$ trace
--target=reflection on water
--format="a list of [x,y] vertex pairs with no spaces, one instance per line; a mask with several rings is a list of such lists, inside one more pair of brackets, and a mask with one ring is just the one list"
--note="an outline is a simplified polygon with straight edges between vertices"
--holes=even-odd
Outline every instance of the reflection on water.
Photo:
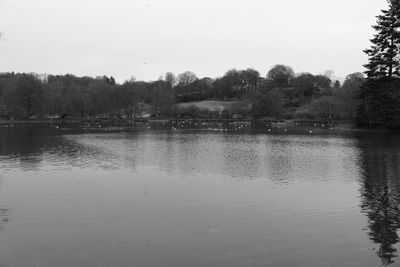
[[[0,232],[2,232],[3,231],[6,224],[10,219],[11,211],[10,209],[3,207],[0,207]],[[2,183],[2,179],[3,177],[0,171],[0,192],[1,194]],[[2,206],[1,203],[0,204]]]
[[0,265],[7,261],[11,266],[172,266],[366,266],[389,265],[397,261],[399,245],[400,211],[400,137],[390,135],[368,134],[326,136],[214,133],[201,133],[192,131],[172,132],[139,131],[126,133],[90,134],[58,134],[22,126],[0,130],[0,181],[6,181],[0,190]]
[[[337,173],[344,171],[357,172],[345,166],[354,163],[357,152],[352,148],[354,140],[330,137],[291,136],[248,134],[242,135],[226,133],[203,133],[203,134],[187,132],[176,133],[172,132],[157,133],[151,132],[139,132],[108,134],[87,134],[54,136],[44,135],[32,136],[30,131],[26,131],[17,135],[8,134],[8,140],[3,142],[3,149],[0,153],[0,157],[4,157],[8,160],[0,161],[4,169],[16,167],[28,171],[38,171],[42,168],[71,166],[76,167],[94,166],[104,169],[114,169],[125,168],[134,169],[139,166],[149,166],[170,173],[177,172],[182,173],[208,175],[222,175],[237,179],[245,179],[266,178],[279,183],[286,183],[296,180],[307,180],[311,179],[326,180],[341,178],[350,179],[351,175]],[[311,165],[316,165],[320,168],[306,168]]]
[[10,210],[9,212],[9,210],[4,208],[0,208],[0,231],[3,231],[4,229],[5,224],[9,221]]
[[362,210],[368,218],[368,233],[371,240],[375,243],[380,245],[376,253],[382,259],[382,264],[387,265],[394,263],[394,258],[398,256],[397,250],[395,246],[399,241],[398,231],[400,227],[400,145],[399,138],[391,136],[383,138],[365,138],[359,139],[361,154],[360,160],[364,175],[362,187]]

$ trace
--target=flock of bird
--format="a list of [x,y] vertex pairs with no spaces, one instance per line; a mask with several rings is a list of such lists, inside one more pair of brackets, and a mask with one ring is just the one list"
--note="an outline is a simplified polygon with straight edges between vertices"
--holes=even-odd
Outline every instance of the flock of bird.
[[95,129],[102,128],[106,129],[117,128],[126,129],[124,128],[137,129],[168,130],[176,131],[181,130],[197,130],[219,132],[225,132],[248,131],[253,130],[262,131],[268,133],[285,133],[290,132],[291,128],[296,130],[303,129],[305,133],[312,134],[314,129],[323,128],[332,128],[334,124],[326,123],[314,123],[305,125],[297,122],[295,123],[245,120],[238,121],[222,120],[224,121],[216,120],[201,120],[181,119],[179,120],[159,120],[155,121],[147,120],[118,121],[114,122],[98,121],[86,122],[82,124],[81,128],[86,129]]

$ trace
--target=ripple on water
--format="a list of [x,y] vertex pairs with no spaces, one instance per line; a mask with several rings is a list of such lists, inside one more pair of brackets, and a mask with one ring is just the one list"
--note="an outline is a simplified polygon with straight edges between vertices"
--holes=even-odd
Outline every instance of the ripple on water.
[[[20,147],[18,142],[2,148],[0,155],[0,168],[9,170],[0,179],[10,183],[6,188],[0,187],[0,204],[9,203],[13,213],[4,212],[5,226],[12,224],[0,234],[8,242],[0,242],[0,256],[17,267],[20,254],[38,265],[53,266],[48,261],[50,254],[59,263],[63,255],[73,255],[70,266],[76,266],[88,259],[88,255],[102,263],[119,263],[124,266],[191,266],[194,261],[200,266],[211,266],[216,263],[221,266],[263,265],[270,266],[348,266],[376,266],[378,258],[387,264],[395,258],[398,239],[399,219],[399,146],[336,136],[279,135],[181,132],[150,132],[144,132],[50,136],[46,138],[32,138]],[[378,253],[367,251],[372,246],[376,246]],[[0,207],[0,220],[3,213]]]

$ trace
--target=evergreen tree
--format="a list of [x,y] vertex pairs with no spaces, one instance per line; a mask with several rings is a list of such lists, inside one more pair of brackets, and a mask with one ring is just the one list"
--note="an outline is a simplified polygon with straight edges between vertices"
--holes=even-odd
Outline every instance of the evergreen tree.
[[400,18],[400,8],[399,0],[391,0],[389,3],[389,10],[382,10],[382,14],[377,17],[377,25],[373,26],[373,27],[377,32],[371,40],[372,44],[372,47],[363,51],[369,56],[369,64],[364,65],[367,70],[366,72],[368,79],[378,79],[385,78],[400,77]]
[[362,124],[375,125],[381,125],[385,127],[400,127],[400,65],[400,0],[389,0],[389,8],[386,10],[382,10],[382,14],[377,17],[377,24],[373,27],[377,32],[371,40],[371,48],[364,51],[369,56],[369,62],[365,65],[366,69],[367,79],[362,87],[359,95],[360,103],[358,110],[358,123]]

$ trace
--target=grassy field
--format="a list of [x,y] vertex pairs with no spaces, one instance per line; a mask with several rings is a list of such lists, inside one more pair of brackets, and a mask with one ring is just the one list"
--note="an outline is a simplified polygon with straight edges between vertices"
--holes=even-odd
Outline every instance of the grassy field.
[[207,109],[211,111],[218,111],[227,110],[231,108],[233,104],[240,102],[238,101],[225,101],[207,100],[203,100],[205,101],[201,101],[182,103],[176,105],[180,107],[186,108],[190,106],[194,106],[201,109]]

